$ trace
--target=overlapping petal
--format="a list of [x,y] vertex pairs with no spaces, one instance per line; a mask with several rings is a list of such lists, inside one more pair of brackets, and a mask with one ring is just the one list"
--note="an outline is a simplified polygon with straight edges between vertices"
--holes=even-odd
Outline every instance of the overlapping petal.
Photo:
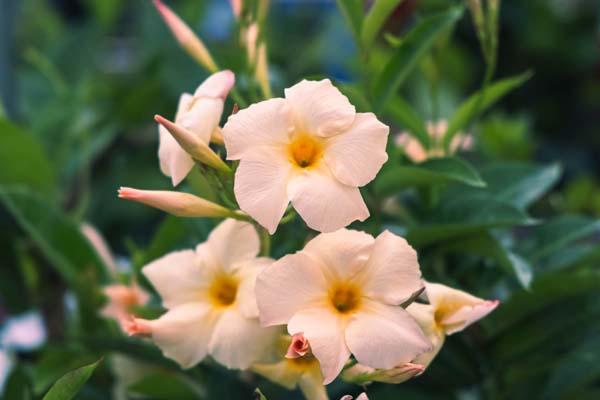
[[273,235],[289,203],[287,191],[288,180],[292,172],[292,166],[285,157],[284,152],[272,147],[262,146],[248,151],[240,162],[236,175],[234,186],[234,191],[241,209],[250,215]]
[[298,310],[316,303],[324,301],[326,294],[326,284],[325,279],[321,271],[314,261],[304,254],[300,252],[295,254],[285,256],[276,262],[266,267],[256,280],[256,294],[257,302],[260,312],[260,320],[263,325],[274,325],[287,323]]
[[412,295],[423,288],[416,251],[402,237],[395,235],[388,231],[384,231],[376,238],[372,253],[367,266],[364,270],[364,289],[368,297],[379,299],[387,304],[398,305],[409,299]]
[[174,360],[184,368],[190,368],[202,360],[208,352],[208,342],[213,333],[216,323],[219,319],[219,314],[214,312],[206,303],[187,303],[173,308],[156,320],[151,321],[152,339],[161,350],[165,356]]
[[206,257],[212,257],[215,266],[224,271],[230,271],[238,264],[255,258],[259,251],[260,247],[260,240],[256,231],[253,225],[247,222],[239,221],[232,219],[227,219],[219,224],[210,234],[206,242],[210,250],[210,254]]
[[345,338],[349,349],[360,363],[376,368],[389,369],[404,363],[410,362],[418,355],[431,349],[431,344],[412,317],[401,307],[391,306],[365,299],[365,306],[351,317],[345,332]]
[[198,258],[193,250],[184,250],[170,253],[154,261],[143,268],[142,272],[159,293],[162,299],[164,307],[169,309],[178,305],[190,302],[202,301],[203,297],[202,289],[205,284],[202,278],[204,272],[202,261]]
[[358,188],[345,185],[334,178],[326,165],[321,164],[313,168],[304,170],[293,178],[288,185],[288,196],[294,207],[309,227],[320,232],[332,232],[348,225],[355,220],[364,221],[369,217],[369,212],[362,198]]
[[319,361],[325,384],[332,382],[339,374],[350,355],[350,351],[346,343],[344,332],[346,321],[339,315],[330,310],[332,309],[324,306],[316,307],[304,308],[296,313],[290,320],[288,324],[288,331],[291,335],[302,332],[309,342],[314,355]]
[[389,131],[389,127],[382,123],[371,113],[358,113],[351,126],[342,134],[331,137],[328,141],[324,156],[325,161],[336,178],[346,185],[359,187],[367,184],[374,178],[388,158],[386,151],[386,144]]
[[355,108],[343,94],[333,85],[329,79],[325,79],[320,81],[310,81],[304,80],[289,88],[285,89],[285,95],[286,99],[291,105],[295,125],[297,130],[304,132],[309,132],[325,137],[335,135],[350,127],[356,115]]
[[241,159],[246,152],[253,148],[264,145],[273,146],[282,146],[289,142],[289,137],[290,133],[293,128],[289,106],[283,98],[274,98],[254,104],[245,109],[239,111],[229,117],[227,122],[223,128],[223,135],[227,152],[227,159],[232,160]]

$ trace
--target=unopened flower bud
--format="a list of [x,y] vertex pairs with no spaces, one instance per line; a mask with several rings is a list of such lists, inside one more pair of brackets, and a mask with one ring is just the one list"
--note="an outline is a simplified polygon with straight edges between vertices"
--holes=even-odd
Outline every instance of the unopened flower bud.
[[378,382],[394,384],[398,384],[406,381],[420,374],[426,369],[424,365],[413,363],[405,363],[390,369],[376,369],[360,364],[356,364],[342,372],[342,377],[345,381],[361,385],[370,382]]
[[212,57],[203,42],[198,37],[181,18],[159,0],[154,0],[154,5],[169,28],[172,32],[179,43],[188,53],[210,72],[216,72],[218,68]]
[[119,197],[125,199],[135,201],[161,210],[173,215],[181,217],[226,217],[232,214],[231,210],[209,201],[188,193],[172,191],[139,190],[133,188],[121,187],[118,192]]
[[159,115],[155,115],[155,121],[163,126],[189,155],[196,160],[214,168],[224,172],[231,172],[231,169],[227,165],[208,145],[192,132],[182,127]]
[[289,346],[287,351],[285,357],[290,359],[299,358],[306,355],[310,352],[310,348],[308,340],[304,337],[303,333],[297,333],[292,336],[292,341]]

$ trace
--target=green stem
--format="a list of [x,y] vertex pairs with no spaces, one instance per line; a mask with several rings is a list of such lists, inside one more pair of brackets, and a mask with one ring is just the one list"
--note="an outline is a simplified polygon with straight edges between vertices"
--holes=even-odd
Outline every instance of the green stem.
[[261,244],[260,255],[266,257],[270,256],[271,248],[271,237],[268,231],[264,228],[262,227],[257,224],[255,225],[259,233],[260,237]]

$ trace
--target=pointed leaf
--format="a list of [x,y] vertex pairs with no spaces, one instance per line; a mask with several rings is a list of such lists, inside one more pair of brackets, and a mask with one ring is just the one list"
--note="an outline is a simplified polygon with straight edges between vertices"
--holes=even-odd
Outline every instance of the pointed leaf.
[[372,44],[381,28],[390,14],[398,7],[403,0],[379,0],[374,2],[364,20],[362,25],[361,38],[362,43],[365,48],[369,48]]
[[454,157],[448,157],[446,158],[434,158],[427,160],[422,163],[410,166],[398,165],[391,165],[385,168],[376,179],[375,186],[375,190],[382,195],[387,195],[392,194],[408,186],[428,186],[445,183],[456,182],[466,185],[478,187],[486,186],[484,182],[475,169],[465,161]]
[[414,108],[400,97],[397,96],[390,100],[385,113],[396,123],[400,125],[409,131],[411,135],[418,139],[421,144],[426,148],[428,148],[430,144],[430,138],[425,124],[422,119]]
[[336,0],[339,9],[342,14],[350,27],[357,44],[360,45],[360,36],[364,15],[363,4],[362,0]]
[[91,376],[93,372],[100,362],[100,359],[96,362],[80,368],[68,373],[58,380],[51,388],[44,397],[43,400],[69,400],[75,397],[76,395]]
[[529,71],[516,76],[500,80],[488,86],[481,98],[481,91],[472,95],[465,101],[461,104],[448,123],[448,128],[444,137],[444,142],[446,146],[450,143],[455,134],[460,130],[467,127],[476,116],[497,102],[501,98],[513,90],[519,87],[534,75]]
[[455,7],[445,12],[424,18],[404,37],[402,42],[394,51],[394,53],[384,68],[381,74],[377,78],[373,90],[373,97],[375,100],[375,110],[380,110],[386,105],[389,98],[393,95],[419,62],[427,53],[431,48],[437,38],[459,20],[463,12],[463,7]]

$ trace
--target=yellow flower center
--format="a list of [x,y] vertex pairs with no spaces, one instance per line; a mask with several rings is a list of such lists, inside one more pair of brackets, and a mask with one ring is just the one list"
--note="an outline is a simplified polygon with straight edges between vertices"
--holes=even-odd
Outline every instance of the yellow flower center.
[[225,307],[231,305],[236,299],[238,287],[238,281],[234,277],[227,275],[218,275],[209,287],[208,294],[210,299],[214,305]]
[[351,284],[343,284],[335,287],[331,292],[330,297],[331,303],[335,309],[341,313],[348,313],[358,308],[361,302],[361,294],[359,289],[355,286]]
[[293,162],[301,168],[306,168],[315,164],[320,158],[322,154],[322,144],[319,139],[311,135],[302,133],[296,136],[290,144],[289,148]]

